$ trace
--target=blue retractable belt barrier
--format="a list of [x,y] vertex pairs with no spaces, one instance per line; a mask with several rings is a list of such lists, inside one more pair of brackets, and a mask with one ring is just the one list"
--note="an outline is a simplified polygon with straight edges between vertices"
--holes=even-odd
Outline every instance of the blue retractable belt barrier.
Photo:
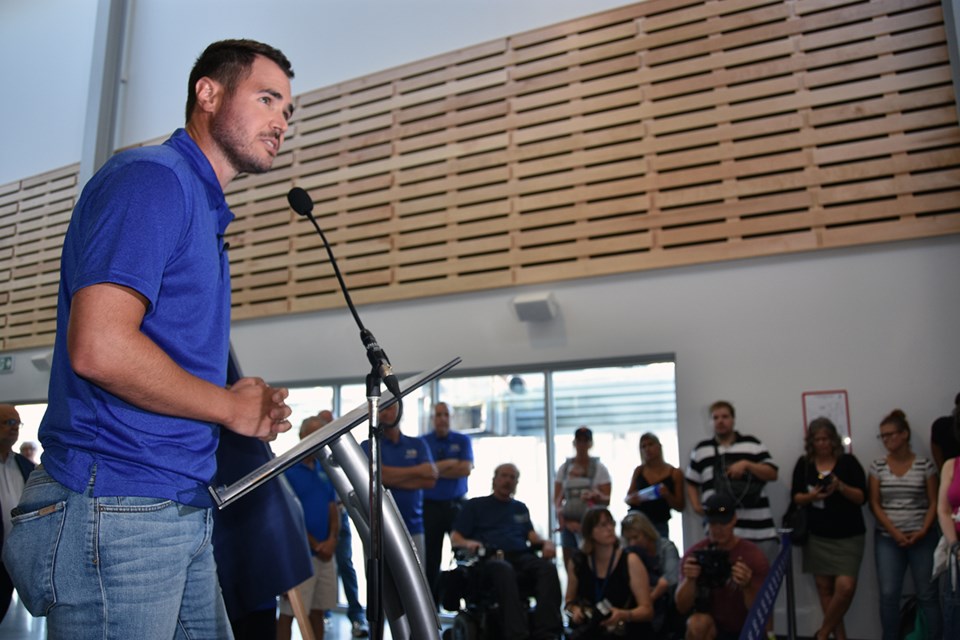
[[789,535],[784,534],[781,539],[781,549],[771,568],[752,605],[740,635],[740,640],[764,640],[766,636],[766,623],[772,613],[782,581],[786,574],[792,551]]

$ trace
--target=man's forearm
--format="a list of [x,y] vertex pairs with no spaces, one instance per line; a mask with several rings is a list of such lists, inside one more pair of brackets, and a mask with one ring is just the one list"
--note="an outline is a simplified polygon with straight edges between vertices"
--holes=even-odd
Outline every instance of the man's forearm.
[[472,470],[472,464],[470,461],[451,458],[435,462],[439,478],[451,479],[455,479],[469,476]]
[[432,488],[436,483],[436,468],[430,463],[423,463],[409,467],[382,466],[382,483],[389,488],[408,489],[419,489]]
[[156,413],[227,425],[231,420],[229,396],[226,390],[190,374],[176,363],[154,342],[139,330],[138,305],[145,305],[145,299],[129,289],[111,285],[93,285],[75,293],[68,329],[68,352],[73,369],[78,375],[138,408]]
[[773,482],[777,480],[778,476],[778,470],[770,464],[766,463],[751,463],[750,470],[759,480],[766,482]]
[[243,435],[259,437],[274,436],[290,427],[286,419],[291,410],[282,403],[287,391],[272,389],[260,380],[245,378],[228,390],[197,377],[186,371],[140,329],[147,305],[146,298],[132,289],[112,284],[97,284],[82,289],[74,294],[67,330],[67,349],[72,369],[78,375],[138,408],[154,413],[220,424]]

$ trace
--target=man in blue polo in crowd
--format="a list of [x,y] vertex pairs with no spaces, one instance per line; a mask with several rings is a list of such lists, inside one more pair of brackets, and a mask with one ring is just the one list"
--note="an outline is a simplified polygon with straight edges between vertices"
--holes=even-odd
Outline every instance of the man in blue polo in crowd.
[[467,479],[473,469],[473,455],[471,442],[468,435],[450,430],[450,409],[446,402],[439,402],[434,406],[433,419],[434,430],[421,438],[429,448],[439,475],[435,487],[424,490],[424,501],[423,505],[426,549],[425,573],[436,603],[439,607],[441,596],[439,592],[439,580],[444,538],[449,533],[466,497],[468,488]]
[[[533,528],[528,507],[514,498],[520,475],[518,468],[513,463],[503,463],[495,469],[491,495],[468,499],[455,522],[451,536],[452,546],[476,552],[482,547],[489,553],[502,552],[486,558],[483,570],[484,588],[494,595],[504,638],[532,638],[536,640],[556,639],[562,635],[561,594],[558,576],[553,560],[556,556],[556,548],[552,541],[541,537]],[[530,616],[520,598],[519,580],[532,585],[537,605]],[[541,547],[541,556],[534,552],[535,547]]]
[[[325,628],[325,612],[335,608],[337,601],[337,575],[335,557],[340,527],[339,512],[336,493],[332,484],[316,457],[311,454],[283,473],[302,505],[309,547],[312,553],[312,563],[313,575],[297,587],[304,605],[309,610],[309,618],[314,637],[318,640],[323,640]],[[280,601],[280,613],[277,625],[277,640],[289,640],[294,616],[293,606],[285,594]],[[310,417],[302,422],[299,435],[302,440],[321,428],[325,423],[320,417]]]
[[[380,447],[382,463],[381,468],[383,486],[390,490],[402,518],[414,542],[419,560],[422,564],[425,553],[424,539],[423,494],[425,489],[433,488],[437,480],[437,470],[426,444],[419,438],[407,436],[400,431],[398,416],[398,403],[379,411],[378,418],[382,431]],[[370,453],[370,443],[368,439],[360,445],[369,459]]]

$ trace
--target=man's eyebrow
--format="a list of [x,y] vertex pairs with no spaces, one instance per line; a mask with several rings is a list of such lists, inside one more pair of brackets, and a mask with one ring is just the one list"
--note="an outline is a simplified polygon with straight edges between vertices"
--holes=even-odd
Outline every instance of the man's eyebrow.
[[[284,98],[283,94],[278,91],[271,89],[263,89],[262,92],[266,93],[278,101],[283,102]],[[284,110],[284,115],[287,120],[291,118],[293,114],[295,109],[291,102]]]

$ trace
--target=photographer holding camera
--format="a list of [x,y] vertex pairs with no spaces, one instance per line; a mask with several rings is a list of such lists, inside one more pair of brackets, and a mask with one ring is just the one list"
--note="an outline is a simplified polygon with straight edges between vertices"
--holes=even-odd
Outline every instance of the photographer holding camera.
[[678,612],[685,614],[692,611],[687,623],[686,640],[716,638],[720,640],[737,639],[746,621],[749,610],[770,568],[764,553],[754,543],[735,536],[736,516],[736,505],[727,495],[713,494],[703,504],[708,529],[708,537],[687,550],[681,563],[681,579],[677,588],[675,601]]

